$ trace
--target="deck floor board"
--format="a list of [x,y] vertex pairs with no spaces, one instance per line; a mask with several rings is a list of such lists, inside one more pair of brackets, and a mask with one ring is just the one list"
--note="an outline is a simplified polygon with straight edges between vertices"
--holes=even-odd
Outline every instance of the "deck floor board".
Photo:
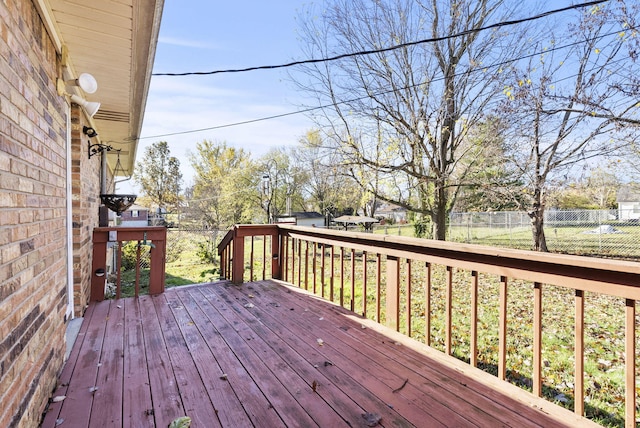
[[67,396],[65,400],[50,405],[42,424],[43,428],[100,426],[131,427],[166,427],[176,418],[187,415],[192,418],[192,427],[366,427],[369,417],[377,416],[381,427],[493,426],[541,427],[590,425],[568,412],[549,414],[529,402],[486,378],[473,368],[464,369],[451,358],[425,351],[413,342],[337,306],[276,281],[263,281],[237,286],[224,282],[170,289],[161,295],[93,303],[88,310],[77,341],[61,375],[59,385],[54,394]]

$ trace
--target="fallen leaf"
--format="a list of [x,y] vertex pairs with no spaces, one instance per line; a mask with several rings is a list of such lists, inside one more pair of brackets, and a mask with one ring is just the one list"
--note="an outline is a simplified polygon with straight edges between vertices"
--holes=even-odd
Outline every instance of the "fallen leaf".
[[312,390],[315,392],[317,392],[318,383],[315,379],[312,383]]
[[186,428],[190,427],[191,423],[191,418],[187,416],[183,416],[176,419],[172,422],[170,423],[169,428]]
[[382,418],[379,414],[371,413],[367,413],[362,414],[362,416],[365,420],[367,424],[367,426],[372,427],[377,426],[380,422]]
[[317,341],[317,342],[319,346],[323,346],[324,342],[322,339],[318,338]]
[[249,304],[245,304],[244,307],[247,308],[252,308],[255,306],[251,303],[247,303]]
[[52,399],[52,402],[60,402],[66,399],[66,396],[62,395],[64,396],[57,396]]
[[254,298],[255,296],[251,294],[249,294],[248,297],[250,298]]
[[225,373],[223,373],[220,377],[221,380],[227,380],[228,378],[227,374]]

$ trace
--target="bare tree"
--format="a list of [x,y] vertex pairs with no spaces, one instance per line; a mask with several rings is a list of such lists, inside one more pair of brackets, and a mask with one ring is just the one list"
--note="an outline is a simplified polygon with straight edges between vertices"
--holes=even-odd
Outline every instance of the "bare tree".
[[[325,57],[367,50],[379,50],[369,55],[348,56],[336,61],[315,64],[304,69],[304,77],[294,78],[301,88],[316,97],[317,102],[326,106],[316,117],[362,188],[381,200],[393,203],[431,218],[434,238],[445,239],[447,216],[455,201],[459,187],[466,179],[464,168],[471,166],[472,162],[461,163],[469,146],[464,143],[468,131],[484,120],[493,98],[502,88],[494,82],[502,77],[493,65],[515,56],[526,39],[523,28],[500,28],[489,31],[476,31],[485,26],[518,15],[499,0],[338,0],[317,19],[313,15],[303,20],[302,36],[311,57]],[[437,42],[413,44],[426,37],[439,38]],[[378,51],[392,46],[403,46],[396,49]],[[369,181],[370,176],[380,180]]]
[[145,150],[144,155],[140,162],[136,166],[133,177],[136,183],[140,185],[145,196],[160,209],[174,208],[178,205],[181,199],[180,195],[182,182],[182,174],[180,171],[180,161],[175,157],[171,156],[170,150],[167,142],[161,141],[148,146]]
[[295,174],[298,178],[297,184],[309,208],[319,211],[326,217],[333,216],[346,212],[354,212],[362,203],[362,192],[346,170],[338,153],[326,145],[318,129],[309,130],[299,141],[299,145],[290,153]]
[[511,159],[521,171],[525,185],[519,191],[526,196],[527,210],[531,219],[534,250],[547,251],[544,229],[544,216],[548,188],[569,177],[579,164],[593,158],[614,154],[621,148],[637,142],[639,137],[638,119],[639,115],[637,69],[630,42],[637,42],[636,31],[626,22],[619,20],[620,14],[613,13],[623,2],[602,6],[595,6],[581,13],[575,24],[570,23],[564,33],[551,35],[536,46],[540,54],[530,58],[527,64],[510,68],[511,79],[504,89],[504,111],[511,121]]

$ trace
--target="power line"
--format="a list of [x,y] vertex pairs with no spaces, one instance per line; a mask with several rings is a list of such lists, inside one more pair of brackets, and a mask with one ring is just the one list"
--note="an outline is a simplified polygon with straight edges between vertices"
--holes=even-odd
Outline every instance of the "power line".
[[386,52],[420,44],[436,42],[471,34],[489,29],[518,24],[535,20],[555,14],[588,6],[593,6],[610,0],[595,0],[549,11],[533,16],[516,20],[504,21],[476,29],[471,29],[452,35],[443,36],[404,43],[385,48],[348,53],[326,58],[295,61],[283,64],[275,65],[267,65],[250,67],[239,69],[231,69],[202,72],[164,73],[152,73],[152,76],[179,76],[202,75],[210,75],[228,73],[235,73],[271,69],[285,68],[300,65],[328,62],[351,57]]
[[[209,127],[150,136],[139,137],[138,140],[158,138],[195,133],[245,125],[265,121],[301,114],[323,109],[337,105],[347,104],[371,98],[368,95],[334,103],[327,104],[275,115]],[[483,67],[482,66],[471,72],[478,72],[493,68],[499,67],[543,54],[571,47],[594,40],[594,39],[588,39],[538,51],[513,59],[509,59]],[[423,84],[426,82],[421,82],[417,84],[375,93],[373,96],[385,95],[396,91],[409,89]],[[595,38],[599,39],[618,34],[618,31],[614,31]],[[469,72],[468,69],[455,74],[459,76]],[[433,79],[432,82],[442,81],[444,77]],[[556,81],[566,80],[572,76],[568,76]]]

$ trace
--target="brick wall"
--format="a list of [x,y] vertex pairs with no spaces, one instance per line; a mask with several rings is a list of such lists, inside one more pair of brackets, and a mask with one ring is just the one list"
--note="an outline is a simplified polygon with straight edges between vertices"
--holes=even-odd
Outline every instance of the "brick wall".
[[81,109],[74,105],[71,111],[71,139],[72,157],[71,162],[72,182],[72,199],[73,209],[72,218],[74,255],[73,256],[74,310],[76,316],[81,316],[86,308],[90,296],[92,257],[92,229],[98,225],[98,219],[100,200],[100,155],[95,155],[88,159],[88,144],[89,138],[82,133],[83,126],[87,125]]
[[[0,427],[30,427],[37,426],[63,363],[65,345],[64,336],[67,301],[67,252],[66,189],[67,181],[66,116],[68,108],[64,99],[57,94],[55,84],[60,68],[58,57],[32,1],[6,0],[0,3],[0,404]],[[78,278],[86,275],[85,258],[90,256],[88,236],[92,221],[89,214],[78,216],[78,230],[74,227],[74,245],[80,253]],[[81,182],[85,174],[88,182],[79,184],[78,198],[74,198],[74,208],[91,212],[96,201],[88,199],[96,179],[78,170]],[[80,117],[73,117],[74,150],[83,150]],[[82,280],[78,279],[78,312],[85,303]]]

